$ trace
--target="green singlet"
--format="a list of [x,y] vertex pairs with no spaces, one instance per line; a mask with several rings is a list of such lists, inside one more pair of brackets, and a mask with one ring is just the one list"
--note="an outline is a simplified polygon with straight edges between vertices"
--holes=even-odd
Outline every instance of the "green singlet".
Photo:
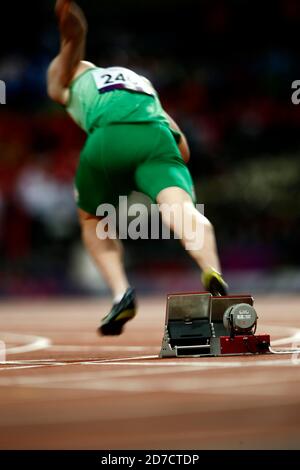
[[142,191],[154,201],[161,190],[173,186],[182,188],[194,198],[194,192],[192,179],[179,151],[180,134],[170,128],[166,115],[162,107],[158,96],[151,83],[145,78],[128,69],[120,67],[92,68],[84,72],[70,84],[70,97],[66,109],[74,120],[88,135],[86,143],[81,153],[75,181],[78,207],[91,214],[95,214],[99,205],[105,203],[117,205],[119,196],[127,195],[133,190]]

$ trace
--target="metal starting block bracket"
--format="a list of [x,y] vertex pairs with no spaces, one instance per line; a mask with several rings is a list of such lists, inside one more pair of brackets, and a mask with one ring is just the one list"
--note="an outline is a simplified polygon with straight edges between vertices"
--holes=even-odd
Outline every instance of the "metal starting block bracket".
[[[250,312],[256,313],[253,307],[253,297],[249,295],[240,295],[220,297],[214,297],[209,293],[199,293],[173,294],[167,295],[167,301],[165,329],[160,356],[161,358],[172,357],[192,357],[255,354],[269,353],[270,335],[256,335],[250,330],[243,334],[237,333],[232,329],[230,333],[227,325],[231,322],[230,309],[235,309],[238,320],[241,325],[246,324]],[[227,314],[228,322],[223,320]]]

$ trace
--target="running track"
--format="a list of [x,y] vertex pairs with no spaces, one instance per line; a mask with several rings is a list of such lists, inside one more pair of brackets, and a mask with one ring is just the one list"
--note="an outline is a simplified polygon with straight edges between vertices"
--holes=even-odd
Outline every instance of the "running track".
[[[256,357],[177,359],[158,359],[164,324],[165,298],[140,299],[138,317],[129,324],[121,337],[101,338],[94,332],[99,321],[109,307],[109,301],[83,300],[20,302],[1,302],[0,327],[0,340],[6,343],[8,364],[0,364],[0,449],[260,449],[300,449],[300,357],[285,355],[271,355]],[[255,304],[259,317],[259,332],[270,333],[274,347],[300,346],[300,297],[258,297]]]

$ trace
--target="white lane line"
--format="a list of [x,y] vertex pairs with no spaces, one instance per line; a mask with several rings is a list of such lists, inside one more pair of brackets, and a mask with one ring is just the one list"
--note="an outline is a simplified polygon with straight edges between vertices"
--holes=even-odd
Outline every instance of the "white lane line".
[[[159,362],[159,357],[157,353],[156,355],[142,356],[131,356],[123,358],[99,359],[95,358],[90,358],[82,360],[74,361],[75,360],[58,361],[54,360],[52,365],[98,365],[113,364],[117,363],[118,364],[123,365],[123,363],[127,364],[126,361],[137,360],[141,360],[141,361],[149,359],[155,359]],[[29,360],[10,361],[0,362],[0,364],[6,364],[10,365],[19,364],[27,364],[28,362],[33,363],[38,363],[43,364],[44,360],[43,359],[39,360]],[[156,361],[152,363],[150,361],[149,363],[141,362],[142,365],[163,365]],[[45,366],[49,365],[51,360],[46,359],[47,362]],[[179,364],[181,363],[175,363],[180,367],[186,363]]]
[[[13,366],[8,368],[6,367],[0,367],[0,370],[8,371],[9,370],[26,369],[38,368],[45,367],[45,365],[41,365],[37,364],[38,365],[29,365],[17,366]],[[2,364],[1,362],[0,364]]]
[[226,361],[219,362],[215,362],[215,358],[210,362],[206,361],[200,362],[192,362],[186,361],[181,364],[179,362],[183,359],[178,359],[178,362],[164,360],[156,363],[144,361],[138,362],[123,362],[119,361],[105,362],[99,362],[99,364],[104,365],[114,365],[121,366],[119,365],[134,366],[151,366],[156,367],[179,366],[183,365],[191,367],[201,367],[206,369],[215,368],[225,368],[254,367],[282,366],[286,365],[293,366],[297,366],[297,364],[294,364],[291,359],[266,360],[262,361],[257,360],[251,361],[240,361],[224,362]]
[[47,348],[51,345],[51,341],[49,338],[40,336],[23,334],[19,334],[7,332],[1,334],[0,340],[6,343],[12,342],[15,343],[27,343],[19,345],[21,346],[7,347],[5,351],[7,354],[18,354],[31,352],[36,351]]
[[[28,386],[28,384],[35,384],[41,382],[47,387],[52,382],[60,381],[64,382],[80,380],[90,380],[100,376],[104,379],[109,376],[114,376],[118,377],[136,375],[136,374],[145,375],[149,374],[156,375],[169,373],[170,374],[179,373],[187,371],[205,371],[223,368],[221,369],[268,367],[280,367],[285,366],[294,367],[298,365],[289,360],[284,360],[256,361],[250,362],[238,361],[230,362],[204,361],[186,362],[164,361],[155,363],[146,361],[136,362],[125,361],[119,362],[102,362],[98,361],[69,363],[59,362],[40,364],[31,364],[17,365],[10,367],[2,367],[0,370],[4,370],[8,371],[20,368],[59,366],[76,365],[90,365],[107,366],[111,365],[118,366],[134,367],[135,369],[130,372],[127,368],[118,369],[114,371],[104,371],[103,367],[99,367],[99,371],[84,376],[85,372],[73,374],[62,374],[54,376],[48,376],[28,377],[24,376],[14,377],[6,377],[0,378],[0,386],[12,386],[16,385],[23,386]],[[151,366],[151,368],[135,370],[137,366]]]
[[[125,358],[116,358],[100,360],[98,362],[97,359],[94,363],[98,364],[102,364],[109,363],[117,361],[121,362],[131,360],[136,360],[155,359],[159,360],[158,354],[156,355],[138,356],[129,357]],[[84,362],[83,363],[84,365]]]
[[[253,367],[258,366],[270,366],[295,365],[289,360],[274,360],[256,361],[253,363],[245,361],[231,361],[223,362],[204,361],[200,359],[192,361],[186,361],[182,358],[174,361],[159,360],[158,355],[151,355],[147,356],[138,356],[106,359],[102,360],[98,360],[94,358],[89,358],[82,361],[60,361],[48,359],[0,362],[0,364],[13,366],[11,368],[5,367],[1,368],[0,370],[9,370],[16,366],[27,366],[31,363],[40,367],[53,366],[76,365],[102,365],[109,364],[114,365],[149,366],[156,366],[163,367],[174,366],[179,367],[185,365],[192,367],[211,368]],[[88,350],[93,349],[93,346],[83,345],[52,345],[49,338],[37,336],[11,333],[2,333],[2,338],[7,341],[14,342],[25,340],[29,342],[24,345],[7,348],[6,354],[17,354],[35,351],[42,349],[49,348],[60,350],[77,350],[81,348]],[[283,328],[291,333],[290,337],[278,339],[272,342],[272,346],[300,341],[300,329],[287,327],[273,326],[273,329],[278,328],[281,332]],[[139,351],[146,350],[154,347],[134,346],[128,346],[96,345],[97,348],[112,352],[121,350],[134,351]],[[147,359],[156,359],[156,361],[146,362]],[[181,364],[176,361],[182,361]],[[132,362],[136,360],[140,362]]]
[[[48,359],[42,360],[44,359],[28,360],[8,361],[0,362],[0,365],[6,365],[10,366],[19,365],[35,364],[39,364],[46,367],[50,365],[58,366],[63,365],[67,366],[74,365],[100,365],[108,363],[109,364],[114,361],[124,361],[135,360],[142,359],[140,360],[149,359],[158,359],[158,355],[152,355],[150,356],[138,356],[122,358],[114,359],[106,359],[100,360],[95,358],[91,358],[80,361],[80,360],[76,361],[72,360],[68,361],[60,361]],[[7,367],[6,370],[10,370]],[[123,362],[120,363],[123,364]]]
[[190,372],[190,367],[180,367],[177,371],[173,369],[164,370],[160,369],[154,370],[155,369],[133,370],[104,370],[93,372],[79,372],[66,374],[62,373],[51,375],[46,374],[37,376],[26,376],[28,375],[9,377],[0,377],[0,386],[36,386],[41,385],[47,387],[51,384],[56,384],[72,382],[79,383],[98,380],[102,381],[109,378],[115,378],[117,379],[127,377],[159,375],[172,374],[179,372]]
[[[134,369],[108,370],[103,370],[95,372],[80,372],[65,374],[61,373],[53,375],[26,376],[28,375],[9,377],[4,377],[0,378],[0,386],[40,386],[47,387],[52,385],[60,388],[61,383],[63,387],[72,382],[75,388],[79,387],[88,388],[89,386],[88,382],[104,382],[110,379],[117,379],[117,381],[121,379],[135,378],[140,379],[142,375],[145,378],[153,378],[159,375],[172,375],[178,373],[184,373],[179,382],[178,379],[171,379],[175,383],[179,383],[178,387],[181,388],[180,384],[184,377],[185,373],[191,373],[191,367],[182,365],[176,368],[161,369],[151,368],[139,370]],[[205,377],[205,379],[199,375],[187,378],[188,384],[199,383],[200,388],[207,387],[212,383],[220,384],[228,387],[236,382],[243,384],[245,380],[256,381],[277,382],[285,379],[291,376],[291,371],[285,370],[280,376],[272,377],[270,372],[253,376],[253,375],[241,378],[235,374],[221,379],[217,376]],[[203,367],[199,363],[195,372],[203,372]],[[299,381],[300,377],[294,375],[291,380]],[[164,383],[171,383],[169,378]],[[115,382],[117,390],[119,383]]]
[[72,352],[81,351],[90,351],[88,352],[94,351],[115,352],[125,351],[126,352],[141,352],[146,351],[150,349],[158,349],[158,347],[152,346],[133,346],[111,345],[55,345],[50,346],[51,351],[63,351],[68,352],[68,351]]
[[[159,360],[157,356],[138,356],[134,357],[130,357],[117,359],[99,360],[95,359],[80,361],[58,361],[44,360],[16,361],[0,362],[1,365],[15,366],[20,365],[40,365],[41,367],[58,366],[115,366],[142,366],[140,367],[149,366],[153,368],[163,368],[174,367],[180,370],[185,367],[194,368],[198,368],[203,370],[214,369],[239,368],[243,367],[253,368],[257,367],[290,366],[294,366],[298,365],[290,359],[271,359],[259,360],[258,356],[252,357],[250,361],[241,360],[239,361],[226,361],[214,358],[210,361],[199,358],[195,358],[193,361],[180,358],[173,360]],[[2,367],[3,370],[10,370],[10,367]],[[155,361],[148,361],[144,359],[158,359]]]
[[283,338],[272,341],[271,340],[271,345],[272,347],[275,346],[283,345],[291,343],[300,343],[300,331],[299,329],[295,331],[294,335],[290,336],[292,337]]
[[[300,377],[291,376],[291,372],[287,370],[283,373],[274,377],[268,373],[260,372],[260,374],[239,376],[232,374],[226,377],[212,376],[203,378],[202,374],[191,377],[184,374],[179,378],[169,377],[165,378],[166,374],[174,374],[174,369],[164,370],[155,370],[145,369],[144,371],[134,370],[109,371],[102,373],[94,373],[58,374],[54,376],[23,376],[0,379],[0,385],[47,389],[67,390],[106,391],[121,393],[153,393],[162,392],[192,394],[197,393],[224,394],[232,394],[282,397],[282,392],[292,384],[300,381]],[[180,368],[179,372],[190,373],[190,367]],[[297,390],[294,385],[295,397],[299,401]],[[157,380],[156,375],[163,375],[163,380]]]
[[[103,377],[88,381],[82,380],[71,383],[65,383],[37,384],[37,388],[56,388],[71,389],[108,391],[115,392],[131,392],[135,393],[140,392],[146,393],[153,392],[194,393],[214,393],[219,394],[226,393],[241,394],[242,389],[246,388],[248,389],[242,392],[247,395],[257,394],[258,396],[262,392],[263,395],[276,395],[286,388],[290,389],[291,384],[300,382],[300,377],[291,376],[291,374],[287,374],[274,377],[264,374],[259,376],[229,377],[224,378],[214,377],[205,378],[197,376],[185,378],[181,376],[180,379],[171,377],[166,380],[157,380],[151,376],[149,381],[147,377],[141,377],[136,372],[133,377],[124,376],[122,381],[120,377]],[[255,387],[262,386],[266,388],[259,390]],[[251,391],[247,388],[253,387]]]
[[300,341],[300,329],[298,328],[285,326],[264,324],[259,326],[259,333],[265,332],[269,334],[273,331],[275,335],[278,331],[279,335],[282,335],[284,331],[285,333],[291,335],[283,338],[279,338],[275,340],[272,340],[272,333],[271,336],[271,346],[284,345],[290,343],[297,342],[295,341]]
[[54,363],[52,362],[56,360],[50,359],[46,359],[34,359],[16,360],[12,360],[0,362],[0,364],[9,364],[7,365],[13,364],[11,365],[18,364],[26,364],[45,363]]

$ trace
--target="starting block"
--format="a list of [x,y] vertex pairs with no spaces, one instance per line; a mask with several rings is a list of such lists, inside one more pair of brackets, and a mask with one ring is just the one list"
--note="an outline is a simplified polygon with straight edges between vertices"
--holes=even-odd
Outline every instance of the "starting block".
[[254,298],[250,295],[238,295],[213,297],[210,293],[202,293],[171,294],[167,296],[167,301],[165,329],[160,356],[161,358],[174,357],[191,357],[216,356],[265,354],[270,352],[270,336],[266,334],[260,335],[255,335],[258,317],[254,307]]

